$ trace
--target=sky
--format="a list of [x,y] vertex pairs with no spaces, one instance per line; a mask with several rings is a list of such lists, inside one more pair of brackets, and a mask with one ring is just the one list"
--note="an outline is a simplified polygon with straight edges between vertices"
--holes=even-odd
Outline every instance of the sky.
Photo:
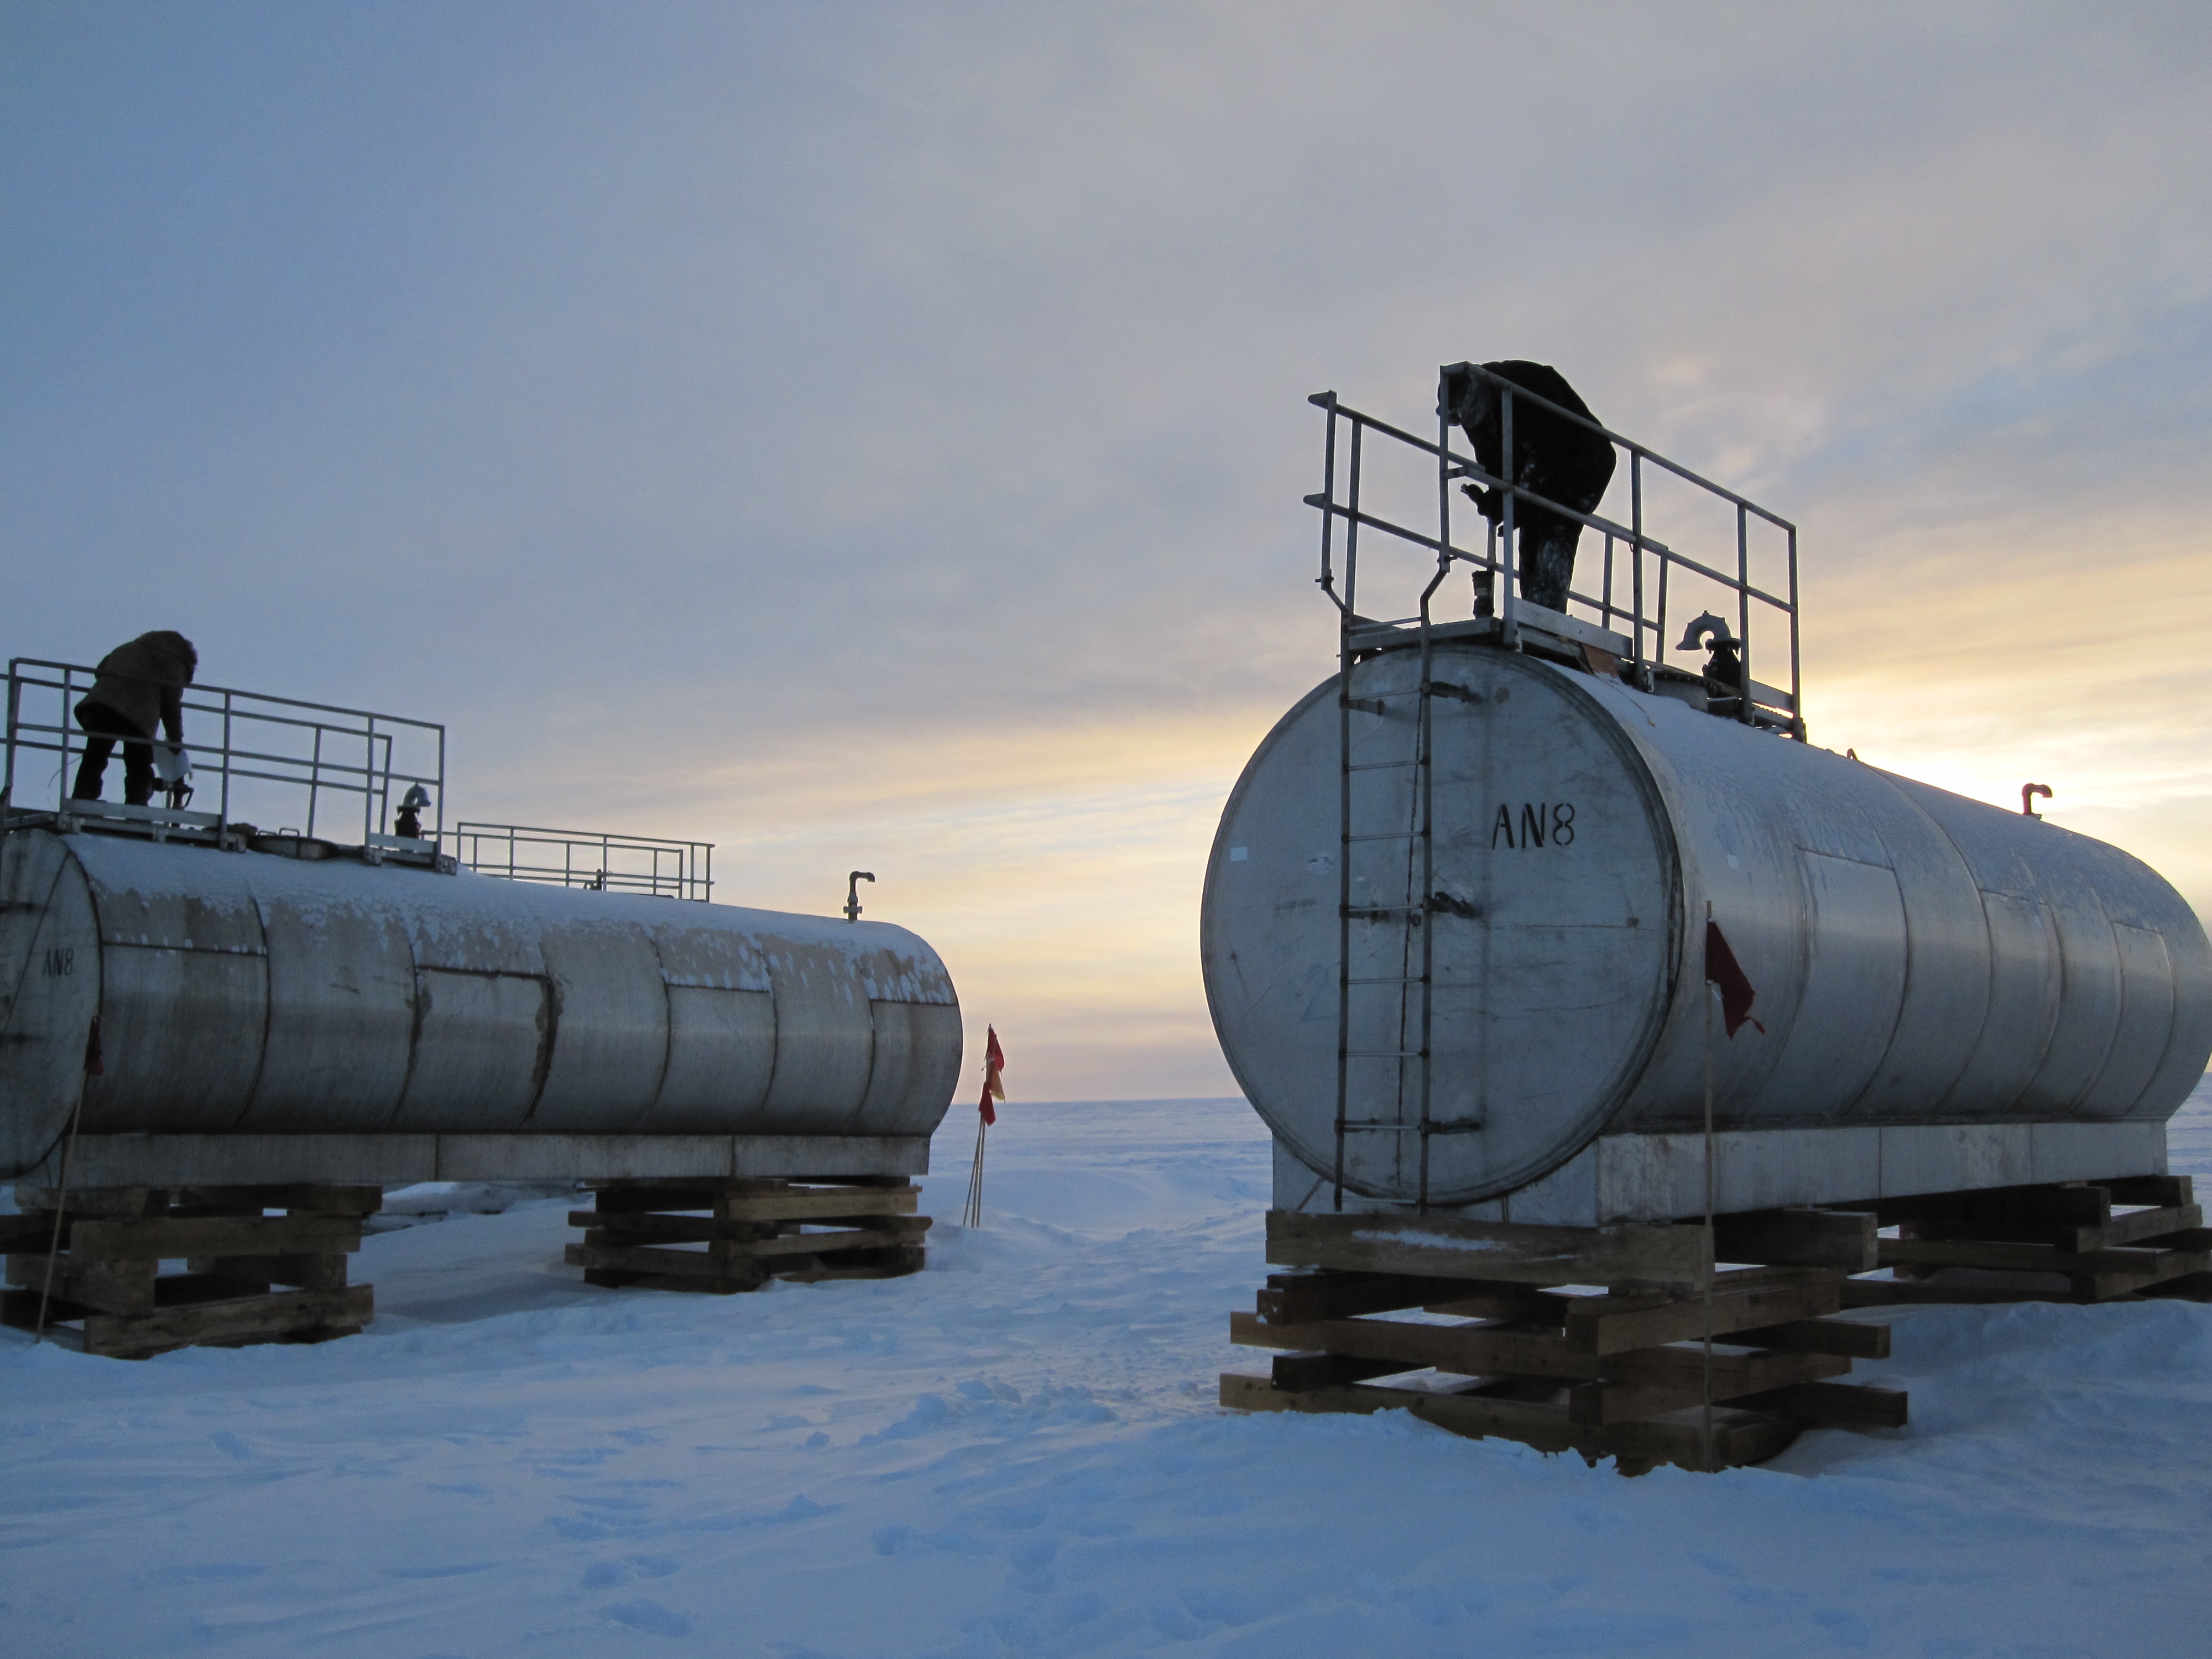
[[1558,364],[1606,421],[1798,525],[1811,740],[2002,805],[2047,781],[2052,820],[2125,846],[2212,906],[2212,711],[2200,663],[2211,614],[2212,13],[2194,5],[1018,4],[141,3],[9,0],[0,22],[0,649],[85,663],[144,629],[177,627],[199,644],[202,680],[444,721],[450,816],[714,841],[719,901],[829,914],[859,867],[868,915],[914,927],[946,957],[971,1027],[996,1024],[1017,1101],[1229,1094],[1199,981],[1196,903],[1214,820],[1245,758],[1284,708],[1334,668],[1334,613],[1315,589],[1322,391],[1419,428],[1442,362],[1519,356]]

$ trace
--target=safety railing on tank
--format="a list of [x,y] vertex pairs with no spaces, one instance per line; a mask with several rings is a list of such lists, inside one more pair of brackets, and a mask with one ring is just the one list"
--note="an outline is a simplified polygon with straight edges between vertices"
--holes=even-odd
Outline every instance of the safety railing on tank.
[[[10,819],[52,818],[63,825],[232,845],[248,838],[297,849],[342,843],[358,846],[368,858],[436,862],[442,829],[446,735],[441,724],[232,688],[195,684],[181,687],[181,744],[159,730],[142,738],[83,728],[76,712],[100,674],[85,665],[17,657],[8,663],[4,779],[0,781],[0,809]],[[126,796],[134,748],[155,773],[152,792],[143,803],[108,801],[115,759],[122,760]],[[98,798],[75,794],[86,747],[96,740],[113,749]],[[109,678],[160,687],[164,683],[110,674]]]
[[461,862],[478,874],[597,890],[634,893],[706,902],[711,897],[713,843],[549,828],[463,821],[456,825],[453,839]]
[[[1732,601],[1741,685],[1716,688],[1717,708],[1749,723],[1803,737],[1796,527],[1778,514],[1574,410],[1547,400],[1480,365],[1462,362],[1440,374],[1437,432],[1433,441],[1342,404],[1332,391],[1309,398],[1327,413],[1323,490],[1304,499],[1323,513],[1321,584],[1350,629],[1436,627],[1433,599],[1455,563],[1492,572],[1495,630],[1510,645],[1524,625],[1542,629],[1552,614],[1518,593],[1515,520],[1528,506],[1574,522],[1601,537],[1602,561],[1597,592],[1571,588],[1569,605],[1594,613],[1601,631],[1627,630],[1629,668],[1650,690],[1653,677],[1698,678],[1669,663],[1670,590],[1692,579]],[[1513,456],[1514,412],[1537,410],[1599,434],[1625,459],[1626,520],[1567,505],[1486,469],[1454,444],[1465,439],[1445,407],[1443,376],[1462,374],[1488,384],[1498,393],[1501,454]],[[1437,560],[1415,615],[1389,621],[1362,617],[1357,610],[1360,533],[1364,529],[1426,550]],[[1375,458],[1365,453],[1370,434],[1434,468],[1434,533],[1377,512],[1369,486]],[[1694,507],[1675,514],[1685,520],[1699,506],[1717,509],[1727,540],[1717,550],[1703,545],[1711,535],[1683,526],[1662,538],[1650,498],[1656,478],[1686,486]],[[1500,516],[1486,520],[1481,548],[1462,547],[1453,538],[1454,485],[1464,483],[1494,491]],[[1786,628],[1787,688],[1754,680],[1752,668],[1774,622]],[[1781,592],[1753,581],[1754,535],[1777,538]],[[1622,492],[1625,478],[1617,463],[1603,507]],[[1670,648],[1677,653],[1701,648],[1687,637]],[[1340,556],[1334,532],[1343,525]]]

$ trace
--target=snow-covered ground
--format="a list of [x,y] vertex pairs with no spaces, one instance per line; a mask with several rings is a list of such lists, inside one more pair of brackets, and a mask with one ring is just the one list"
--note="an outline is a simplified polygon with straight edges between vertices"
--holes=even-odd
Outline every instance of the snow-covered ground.
[[[587,1289],[561,1261],[565,1200],[376,1235],[358,1260],[380,1313],[365,1336],[317,1346],[181,1352],[139,1364],[92,1359],[0,1332],[0,1652],[11,1656],[308,1653],[398,1659],[682,1652],[803,1656],[1182,1653],[1249,1656],[1602,1655],[2163,1656],[2212,1653],[2212,1308],[2185,1303],[1899,1312],[1893,1361],[1858,1370],[1911,1387],[1913,1426],[1882,1436],[1811,1433],[1771,1466],[1705,1478],[1662,1468],[1639,1480],[1404,1419],[1228,1415],[1213,1404],[1218,1371],[1265,1364],[1225,1342],[1227,1316],[1261,1282],[1267,1140],[1241,1102],[1012,1106],[992,1138],[985,1230],[956,1227],[974,1120],[957,1111],[938,1143],[930,1271],[903,1281],[789,1285],[729,1298]],[[2175,1126],[2176,1168],[2212,1174],[2212,1100],[2203,1088]]]

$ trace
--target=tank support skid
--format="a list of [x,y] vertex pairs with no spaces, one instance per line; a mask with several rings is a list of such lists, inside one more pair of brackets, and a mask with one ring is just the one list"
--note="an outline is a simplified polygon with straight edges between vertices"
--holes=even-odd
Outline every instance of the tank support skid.
[[[1847,1206],[1740,1212],[1716,1218],[1711,1254],[1702,1224],[1568,1227],[1413,1214],[1268,1213],[1267,1261],[1294,1271],[1271,1275],[1253,1313],[1231,1315],[1231,1341],[1277,1351],[1269,1375],[1223,1374],[1219,1400],[1231,1409],[1361,1413],[1401,1408],[1455,1432],[1615,1461],[1632,1475],[1662,1462],[1705,1471],[1762,1462],[1786,1448],[1804,1427],[1899,1428],[1908,1418],[1904,1392],[1845,1382],[1854,1358],[1887,1358],[1889,1328],[1833,1316],[1899,1304],[2135,1300],[2154,1296],[2212,1301],[2212,1241],[2186,1177],[2156,1176],[1937,1194]],[[1410,1310],[1430,1316],[1419,1322],[1376,1316]]]
[[925,1258],[922,1241],[932,1218],[917,1214],[919,1192],[905,1176],[598,1182],[594,1209],[570,1212],[570,1224],[587,1230],[581,1243],[567,1245],[565,1256],[592,1285],[726,1293],[758,1290],[772,1277],[801,1280],[897,1277],[921,1270]]
[[[64,1335],[90,1354],[138,1359],[190,1345],[236,1346],[270,1341],[317,1341],[356,1334],[374,1316],[372,1288],[348,1284],[348,1256],[360,1249],[363,1218],[380,1206],[381,1191],[375,1186],[253,1185],[195,1188],[71,1188],[64,1198],[53,1188],[16,1187],[22,1215],[3,1218],[8,1289],[0,1297],[0,1323]],[[162,1274],[161,1263],[183,1259],[187,1271]]]

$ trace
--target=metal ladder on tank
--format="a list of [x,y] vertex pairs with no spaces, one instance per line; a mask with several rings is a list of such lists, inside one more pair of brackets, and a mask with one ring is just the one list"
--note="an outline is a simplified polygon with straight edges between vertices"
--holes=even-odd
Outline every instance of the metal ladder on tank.
[[[1414,1133],[1419,1137],[1417,1213],[1428,1209],[1431,1139],[1436,1134],[1477,1132],[1480,1121],[1437,1122],[1433,1115],[1434,940],[1433,706],[1437,696],[1468,696],[1462,689],[1433,682],[1431,599],[1451,568],[1449,488],[1460,472],[1447,459],[1450,426],[1439,398],[1438,454],[1439,536],[1437,571],[1419,594],[1418,680],[1410,690],[1365,697],[1352,696],[1353,635],[1362,623],[1355,609],[1363,421],[1352,420],[1348,466],[1343,595],[1337,598],[1331,562],[1334,513],[1324,510],[1322,585],[1340,607],[1340,785],[1338,1024],[1333,1205],[1342,1211],[1347,1138],[1353,1133]],[[1411,828],[1362,833],[1354,823],[1353,780],[1358,773],[1403,769],[1413,772]],[[1354,847],[1391,841],[1407,843],[1407,903],[1353,907],[1352,868]],[[1352,973],[1351,929],[1355,921],[1375,921],[1400,915],[1405,936],[1398,956],[1402,969],[1419,934],[1419,972],[1355,977]],[[1399,985],[1398,1048],[1353,1049],[1349,1013],[1353,987]],[[1391,697],[1414,700],[1414,753],[1410,760],[1358,759],[1354,715],[1381,720]],[[1392,1061],[1396,1073],[1396,1117],[1352,1115],[1351,1067],[1354,1061]],[[1508,493],[1504,538],[1506,568],[1498,566],[1498,528],[1491,526],[1489,561],[1510,614],[1512,507]],[[1328,410],[1324,502],[1334,490],[1337,411],[1334,393],[1312,399]],[[1419,1115],[1408,1123],[1405,1111],[1409,1060]],[[1510,442],[1509,400],[1505,441]]]

